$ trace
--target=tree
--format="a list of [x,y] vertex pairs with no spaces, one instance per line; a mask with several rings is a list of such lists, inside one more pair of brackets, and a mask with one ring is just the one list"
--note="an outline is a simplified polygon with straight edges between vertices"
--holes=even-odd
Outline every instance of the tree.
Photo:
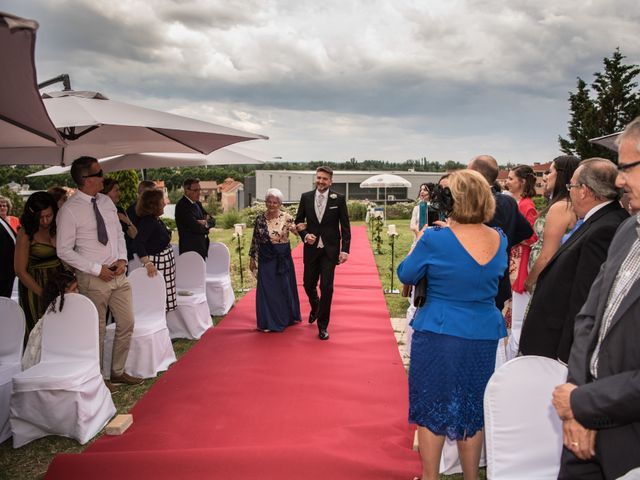
[[109,175],[110,178],[114,178],[117,182],[121,193],[120,196],[120,206],[125,209],[137,200],[137,188],[139,180],[137,172],[134,170],[122,170],[124,171],[111,172]]
[[589,139],[606,135],[620,131],[634,118],[640,114],[640,95],[636,90],[638,84],[634,81],[640,72],[640,66],[633,64],[627,65],[622,62],[626,58],[617,47],[611,58],[603,58],[604,71],[594,73],[595,81],[591,84],[591,88],[595,94],[595,98],[591,98],[591,92],[585,81],[578,77],[576,93],[570,92],[569,98],[571,118],[568,122],[569,126],[568,139],[558,137],[561,149],[564,153],[584,158],[597,156],[607,158],[616,161],[617,154],[601,146],[589,143]]

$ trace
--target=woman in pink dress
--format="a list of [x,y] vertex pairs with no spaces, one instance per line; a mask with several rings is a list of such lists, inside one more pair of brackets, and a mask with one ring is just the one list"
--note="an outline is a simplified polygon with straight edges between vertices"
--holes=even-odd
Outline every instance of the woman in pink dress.
[[[509,270],[512,289],[511,324],[511,331],[506,352],[508,360],[515,357],[518,351],[520,333],[526,308],[529,302],[530,295],[525,288],[525,284],[528,274],[528,266],[531,249],[531,245],[537,241],[537,236],[535,232],[531,237],[511,249]],[[535,194],[535,188],[536,178],[533,169],[527,165],[521,165],[509,171],[506,184],[509,191],[517,202],[520,212],[533,227],[537,214],[532,198]]]

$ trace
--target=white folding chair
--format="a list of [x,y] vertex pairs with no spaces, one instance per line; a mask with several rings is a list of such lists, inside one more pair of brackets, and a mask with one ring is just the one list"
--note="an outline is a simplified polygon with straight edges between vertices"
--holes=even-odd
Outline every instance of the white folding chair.
[[233,305],[235,300],[230,273],[230,254],[227,247],[224,243],[214,242],[210,244],[206,261],[206,294],[210,315],[225,315]]
[[9,410],[12,387],[12,377],[21,371],[21,359],[23,351],[23,344],[25,333],[25,318],[23,310],[16,302],[8,298],[0,297],[0,444],[12,435],[9,420]]
[[[176,359],[167,325],[165,308],[166,298],[166,287],[164,279],[160,271],[155,277],[149,277],[145,268],[138,268],[130,273],[128,279],[131,287],[134,317],[135,322],[128,354],[124,369],[126,373],[136,377],[147,378],[156,377],[158,372],[167,370]],[[103,359],[103,373],[106,378],[110,377],[113,344],[115,335],[116,323],[107,326]]]
[[83,445],[96,435],[116,412],[111,396],[100,373],[98,339],[98,314],[94,305],[87,297],[69,292],[65,297],[63,311],[45,313],[42,326],[42,347],[40,363],[14,376],[10,410],[10,421],[13,434],[13,447],[17,448],[38,438],[53,434],[74,438]]
[[202,257],[198,253],[191,251],[178,256],[176,260],[176,270],[177,308],[167,313],[167,324],[171,338],[178,338],[199,339],[205,331],[213,326],[205,293],[205,263]]
[[535,356],[517,357],[506,363],[494,373],[487,385],[484,398],[485,432],[487,463],[487,478],[493,480],[537,480],[556,479],[559,471],[562,448],[562,424],[551,402],[553,389],[566,381],[567,368],[559,362],[548,358]]

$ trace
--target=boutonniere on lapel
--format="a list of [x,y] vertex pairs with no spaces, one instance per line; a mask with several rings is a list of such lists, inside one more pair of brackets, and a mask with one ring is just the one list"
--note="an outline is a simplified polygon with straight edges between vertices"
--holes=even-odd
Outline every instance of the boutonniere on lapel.
[[335,199],[337,198],[337,194],[331,194],[330,193],[329,198],[334,199]]

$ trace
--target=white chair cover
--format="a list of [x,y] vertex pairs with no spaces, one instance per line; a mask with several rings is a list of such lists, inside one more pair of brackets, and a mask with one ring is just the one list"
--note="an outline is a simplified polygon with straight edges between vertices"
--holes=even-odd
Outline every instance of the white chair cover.
[[10,420],[13,433],[13,447],[17,448],[38,438],[53,434],[71,437],[84,444],[99,432],[116,412],[110,393],[105,385],[100,372],[98,341],[98,316],[96,308],[89,299],[79,294],[70,293],[65,295],[63,312],[46,313],[43,318],[41,362],[36,365],[14,376],[10,412]]
[[14,281],[13,287],[12,290],[11,299],[19,303],[19,288],[18,290],[19,280],[17,276]]
[[214,242],[210,244],[206,261],[206,294],[210,315],[225,315],[233,305],[235,300],[230,273],[230,254],[226,245],[218,242]]
[[[129,351],[125,365],[125,372],[136,377],[147,378],[156,377],[158,372],[167,370],[176,359],[167,325],[165,308],[166,298],[166,288],[163,276],[160,272],[154,277],[149,277],[145,268],[138,268],[130,273],[128,277],[132,292],[133,309],[135,322]],[[106,330],[103,360],[103,375],[109,379],[116,324],[109,324]]]
[[25,331],[25,318],[21,307],[14,301],[4,297],[0,297],[0,444],[11,436],[11,430],[9,420],[9,411],[12,388],[12,377],[21,371],[21,361]]
[[178,338],[199,339],[205,331],[213,326],[205,293],[205,262],[197,252],[186,252],[176,258],[177,309],[167,313],[167,324],[171,338]]
[[567,368],[559,362],[548,358],[535,356],[517,357],[508,362],[495,372],[488,384],[484,395],[485,435],[487,462],[487,478],[494,480],[535,480],[556,479],[559,471],[562,448],[562,424],[551,402],[553,389],[566,381]]
[[132,259],[128,261],[128,273],[130,274],[135,270],[143,266],[137,254],[134,254],[133,258]]

